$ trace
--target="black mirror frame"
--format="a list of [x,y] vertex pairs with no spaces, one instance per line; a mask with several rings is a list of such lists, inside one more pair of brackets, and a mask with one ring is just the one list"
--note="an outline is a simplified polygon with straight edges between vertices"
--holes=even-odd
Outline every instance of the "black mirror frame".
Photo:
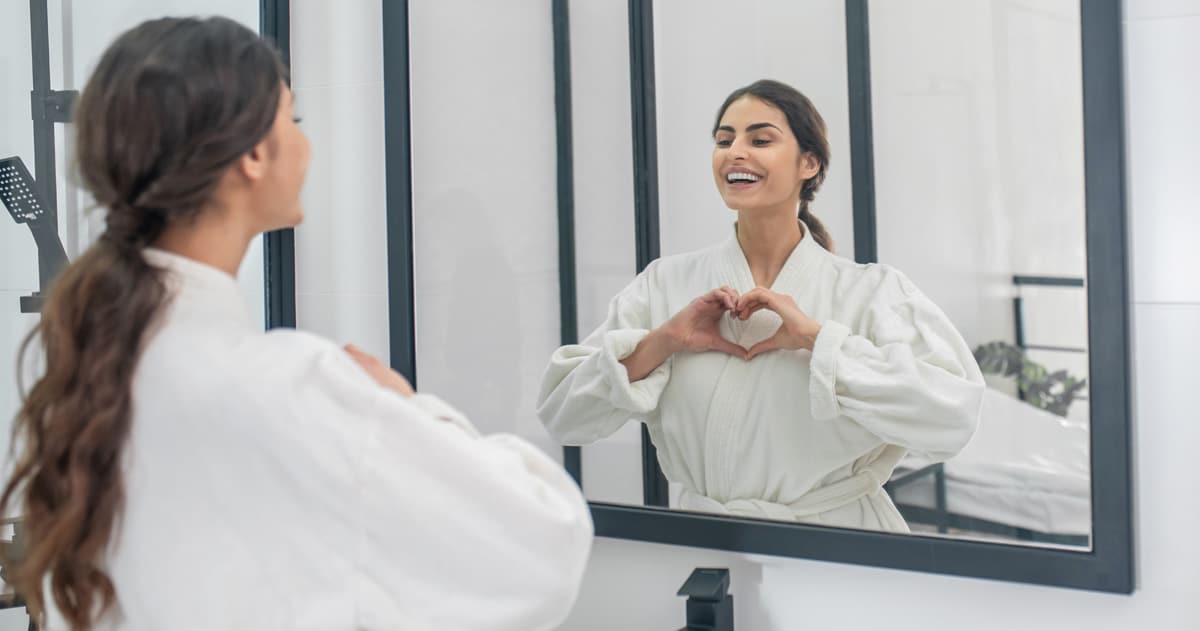
[[[1134,590],[1131,442],[1130,304],[1126,218],[1121,0],[1081,0],[1088,279],[1104,279],[1088,291],[1091,397],[1092,549],[1072,550],[840,529],[665,510],[662,480],[652,446],[644,439],[644,493],[649,507],[590,502],[597,536],[1074,588],[1126,594]],[[408,6],[407,0],[383,0],[389,296],[392,365],[416,384],[412,278],[412,223]],[[657,185],[651,0],[629,0],[636,234],[639,270],[658,255]],[[876,249],[867,16],[867,0],[846,0],[853,192],[856,258],[862,262],[874,261]],[[560,288],[563,344],[576,341],[573,192],[568,1],[551,0],[557,124]],[[580,481],[583,464],[577,447],[564,449],[564,465]]]

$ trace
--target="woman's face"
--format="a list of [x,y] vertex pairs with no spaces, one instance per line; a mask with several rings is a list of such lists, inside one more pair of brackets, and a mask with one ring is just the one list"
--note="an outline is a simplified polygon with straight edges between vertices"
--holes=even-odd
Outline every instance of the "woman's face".
[[256,206],[266,230],[278,229],[297,225],[303,220],[303,210],[300,197],[310,157],[310,146],[307,138],[299,126],[294,110],[294,97],[290,89],[284,86],[273,126],[266,139],[266,171],[259,187]]
[[718,190],[729,209],[740,211],[771,211],[796,213],[802,184],[817,173],[820,166],[811,154],[802,153],[782,111],[755,97],[745,96],[731,103],[722,116],[714,139],[713,172]]

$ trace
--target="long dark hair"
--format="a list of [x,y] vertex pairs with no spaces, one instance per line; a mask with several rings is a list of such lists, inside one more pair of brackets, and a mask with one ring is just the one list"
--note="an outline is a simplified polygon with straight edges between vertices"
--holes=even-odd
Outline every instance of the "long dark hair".
[[774,80],[764,79],[733,91],[724,102],[718,111],[712,132],[715,136],[723,116],[730,105],[742,97],[750,96],[766,102],[783,112],[802,153],[811,153],[819,162],[819,171],[802,185],[798,218],[807,225],[817,243],[832,253],[834,246],[833,240],[821,221],[810,211],[810,204],[815,198],[816,193],[825,179],[830,159],[830,151],[825,122],[811,101],[803,94],[790,86]]
[[161,270],[148,264],[141,253],[169,226],[193,220],[208,203],[223,174],[271,131],[287,74],[278,53],[251,30],[227,18],[189,19],[167,18],[146,22],[121,35],[104,53],[79,100],[76,115],[76,164],[80,181],[106,211],[106,230],[98,241],[62,272],[52,287],[38,326],[22,343],[18,371],[33,348],[41,351],[45,371],[25,395],[13,428],[14,473],[0,497],[2,515],[19,497],[29,546],[9,579],[39,619],[45,610],[43,583],[48,577],[53,601],[73,630],[87,628],[114,603],[115,587],[105,569],[105,556],[124,504],[122,453],[131,429],[133,376],[147,330],[164,309],[168,294]]

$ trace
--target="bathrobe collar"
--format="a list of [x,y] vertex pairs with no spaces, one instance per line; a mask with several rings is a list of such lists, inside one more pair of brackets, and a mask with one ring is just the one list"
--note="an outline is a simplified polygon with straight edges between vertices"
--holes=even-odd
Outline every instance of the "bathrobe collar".
[[[795,294],[800,282],[817,261],[826,255],[825,251],[812,237],[811,231],[803,222],[799,221],[803,234],[802,239],[793,250],[770,289],[780,293]],[[750,268],[737,238],[737,225],[735,221],[731,234],[721,246],[723,264],[721,268],[725,283],[743,293],[756,287]]]
[[201,262],[156,248],[144,248],[143,257],[153,266],[167,270],[167,287],[173,298],[175,308],[199,313],[212,320],[214,324],[219,323],[246,330],[255,330],[243,295],[236,279],[223,271]]

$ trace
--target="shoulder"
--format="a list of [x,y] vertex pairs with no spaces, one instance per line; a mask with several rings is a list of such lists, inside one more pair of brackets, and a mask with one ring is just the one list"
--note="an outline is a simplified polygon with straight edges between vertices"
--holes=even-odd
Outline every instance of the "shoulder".
[[244,340],[232,358],[239,364],[234,370],[245,377],[262,383],[264,387],[291,388],[299,384],[320,389],[337,388],[373,388],[374,383],[362,368],[337,343],[309,332],[287,329],[276,329]]
[[832,279],[836,295],[848,297],[858,297],[868,299],[872,302],[880,301],[895,302],[921,296],[921,292],[906,274],[894,266],[884,263],[859,263],[831,253],[826,258],[826,268]]
[[641,275],[651,282],[672,284],[676,281],[693,277],[698,273],[705,273],[715,268],[719,263],[723,255],[723,248],[727,245],[723,242],[700,249],[687,252],[660,257],[649,263]]

